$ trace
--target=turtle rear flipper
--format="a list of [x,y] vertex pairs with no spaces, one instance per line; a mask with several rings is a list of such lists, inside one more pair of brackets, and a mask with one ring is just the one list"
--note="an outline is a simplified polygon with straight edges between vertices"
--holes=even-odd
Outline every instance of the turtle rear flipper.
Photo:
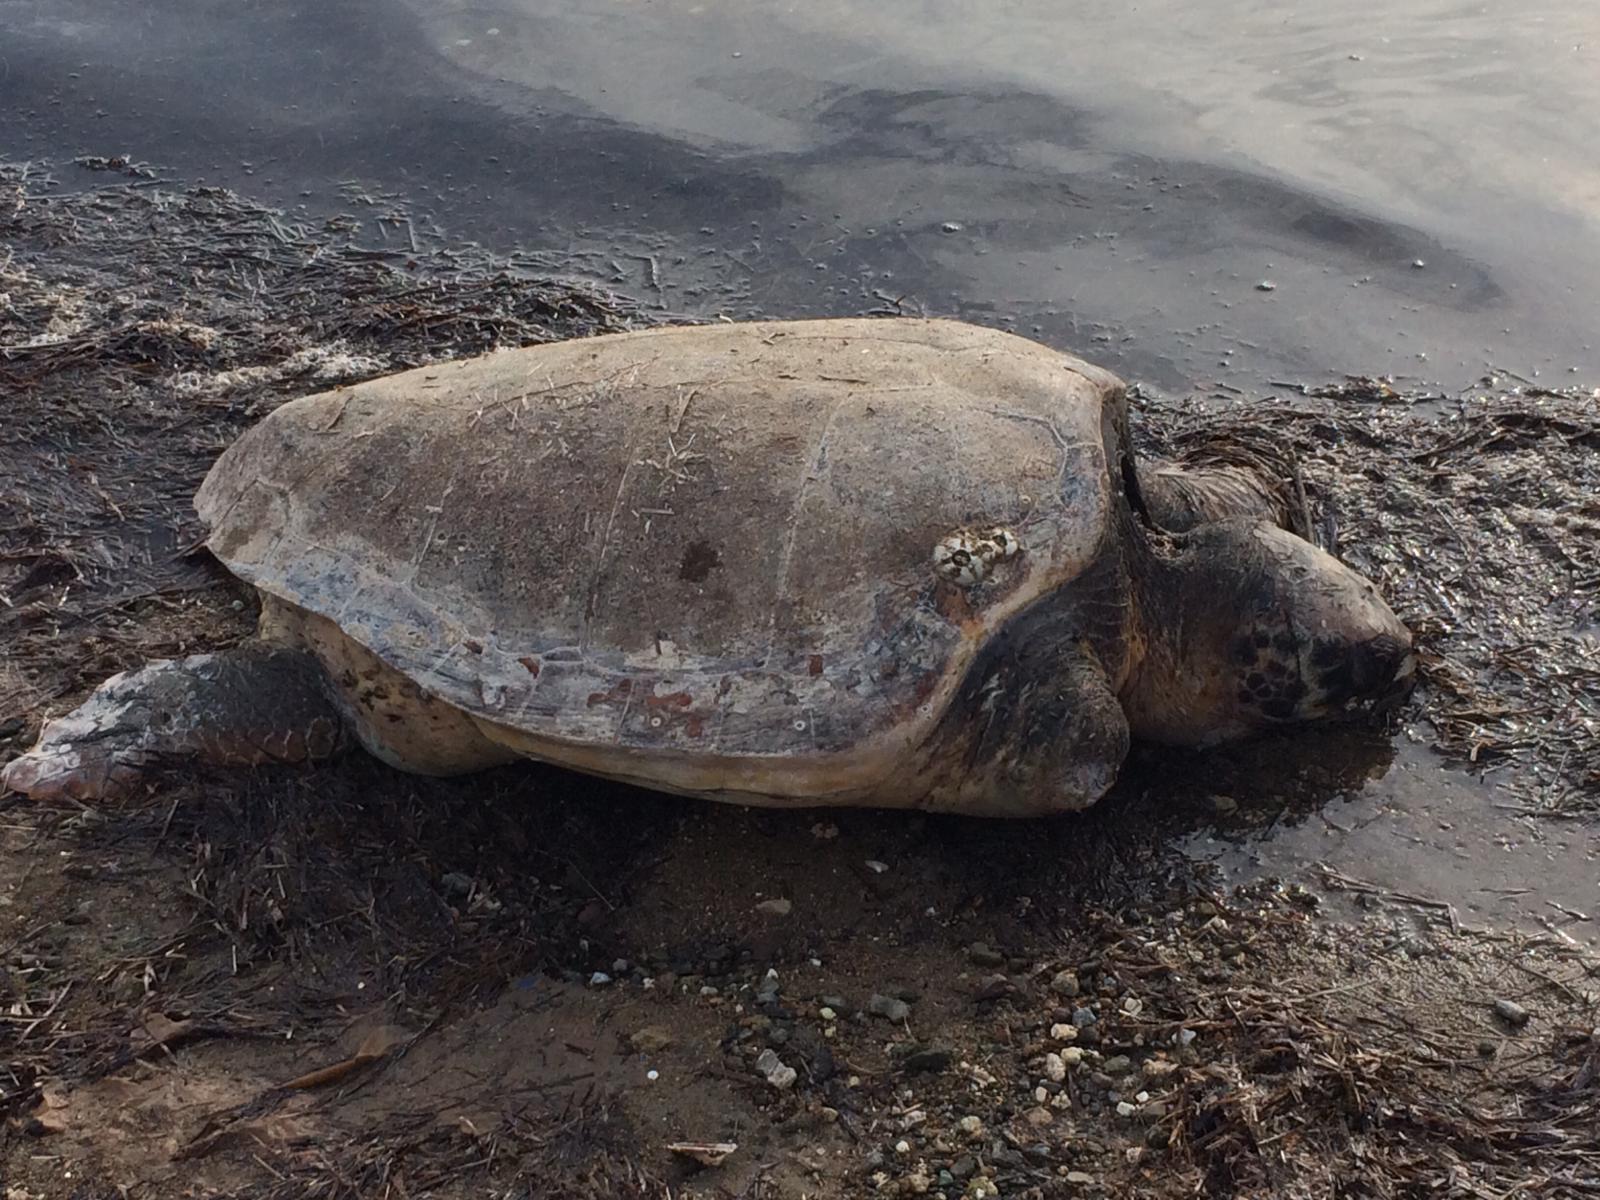
[[325,676],[315,656],[303,648],[253,640],[223,652],[155,662],[108,679],[76,710],[45,725],[36,746],[0,770],[0,786],[38,799],[67,798],[86,800],[125,798],[154,767],[182,759],[221,765],[253,765],[270,762],[296,762],[329,757],[348,741],[344,718],[325,690]]

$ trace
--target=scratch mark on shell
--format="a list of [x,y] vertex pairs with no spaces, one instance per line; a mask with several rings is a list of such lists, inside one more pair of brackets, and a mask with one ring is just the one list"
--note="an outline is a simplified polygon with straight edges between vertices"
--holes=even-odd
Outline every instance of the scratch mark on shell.
[[591,584],[582,615],[582,625],[579,633],[578,642],[580,655],[587,658],[589,643],[589,626],[593,617],[604,575],[605,559],[618,517],[624,505],[624,495],[634,467],[633,445],[630,440],[624,459],[625,463],[597,555]]
[[777,573],[779,587],[775,595],[769,621],[769,637],[767,651],[762,663],[762,671],[769,670],[776,650],[778,622],[781,608],[789,594],[794,550],[798,537],[799,524],[810,484],[814,479],[826,453],[827,444],[837,416],[852,397],[847,394],[834,402],[821,426],[815,447],[804,463],[785,532],[785,542]]

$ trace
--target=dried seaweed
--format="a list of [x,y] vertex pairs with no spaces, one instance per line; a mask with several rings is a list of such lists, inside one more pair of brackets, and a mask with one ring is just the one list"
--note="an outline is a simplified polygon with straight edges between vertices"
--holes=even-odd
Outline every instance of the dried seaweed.
[[[1188,1172],[1195,1194],[1265,1196],[1334,1195],[1349,1198],[1563,1196],[1600,1194],[1600,1079],[1600,1033],[1590,1028],[1596,1009],[1592,994],[1570,1011],[1576,1022],[1554,1028],[1547,1052],[1511,1056],[1442,1004],[1431,1022],[1386,1003],[1380,978],[1359,982],[1360,938],[1340,948],[1358,983],[1308,987],[1308,961],[1326,978],[1330,965],[1305,947],[1306,918],[1281,903],[1225,906],[1211,901],[1190,937],[1106,919],[1101,924],[1103,968],[1137,980],[1144,1006],[1136,1018],[1115,1014],[1101,1036],[1140,1055],[1146,1046],[1166,1046],[1180,1029],[1208,1048],[1161,1080],[1162,1115],[1145,1141],[1165,1152],[1159,1169]],[[1552,941],[1505,941],[1508,954],[1568,962],[1568,983],[1548,977],[1549,994],[1592,983],[1593,961]],[[1212,971],[1212,987],[1197,989],[1179,964],[1209,942],[1222,943],[1223,958],[1251,964],[1220,984]],[[1469,938],[1437,929],[1441,950],[1472,944]]]

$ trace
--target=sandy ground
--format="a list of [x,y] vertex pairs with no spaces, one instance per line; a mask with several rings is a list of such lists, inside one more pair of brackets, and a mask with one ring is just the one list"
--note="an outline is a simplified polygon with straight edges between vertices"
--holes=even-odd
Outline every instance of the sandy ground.
[[[1292,756],[1289,740],[1198,761],[1140,754],[1115,795],[1084,817],[1012,825],[874,813],[759,813],[652,796],[530,766],[445,782],[405,777],[357,756],[320,769],[171,775],[125,806],[35,805],[0,797],[0,1196],[38,1197],[332,1196],[854,1197],[859,1196],[1582,1196],[1600,1193],[1598,962],[1570,939],[1474,926],[1432,897],[1330,878],[1360,903],[1334,912],[1304,888],[1267,881],[1230,891],[1172,848],[1176,836],[1319,801],[1390,728],[1317,743],[1325,786],[1263,768]],[[585,334],[641,320],[625,301],[548,278],[547,264],[364,250],[357,224],[308,228],[222,193],[160,193],[112,162],[113,186],[47,201],[39,172],[9,171],[0,209],[9,243],[0,313],[10,515],[0,545],[6,683],[0,756],[16,752],[99,677],[146,658],[225,644],[249,632],[253,600],[198,553],[186,497],[218,448],[274,402],[315,386],[506,342]],[[1300,447],[1312,484],[1347,499],[1336,524],[1351,558],[1380,578],[1425,635],[1430,680],[1404,721],[1448,754],[1507,764],[1508,802],[1579,822],[1594,805],[1593,746],[1575,717],[1594,662],[1559,603],[1593,566],[1595,429],[1578,398],[1504,390],[1443,410],[1358,382],[1254,416]],[[1505,633],[1483,582],[1435,569],[1468,541],[1550,603],[1518,608],[1525,672],[1504,670]],[[1196,416],[1158,405],[1145,415],[1153,434],[1180,444]],[[1520,480],[1516,506],[1482,503]]]

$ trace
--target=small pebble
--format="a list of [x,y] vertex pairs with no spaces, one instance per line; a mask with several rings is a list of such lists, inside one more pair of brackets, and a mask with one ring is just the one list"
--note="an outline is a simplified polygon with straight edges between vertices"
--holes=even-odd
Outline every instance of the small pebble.
[[900,999],[875,993],[868,1000],[867,1011],[892,1021],[904,1021],[909,1015],[909,1005]]
[[1005,960],[1004,955],[980,941],[969,946],[967,952],[969,960],[975,965],[983,967],[998,967],[1004,965]]
[[1066,1063],[1060,1054],[1051,1052],[1044,1055],[1044,1072],[1047,1078],[1058,1083],[1065,1079],[1067,1071]]
[[995,973],[981,979],[974,993],[974,998],[980,1001],[990,1001],[1008,997],[1016,991],[1015,987],[1004,973]]
[[1125,1118],[1133,1116],[1137,1111],[1137,1106],[1127,1101],[1119,1101],[1116,1107],[1118,1115]]
[[1530,1018],[1530,1014],[1523,1006],[1512,1000],[1501,998],[1494,1001],[1494,1012],[1509,1025],[1519,1028],[1527,1024]]
[[755,1063],[757,1071],[761,1073],[773,1087],[779,1090],[786,1090],[794,1084],[797,1078],[797,1071],[782,1062],[774,1051],[769,1048],[762,1051]]
[[1276,283],[1270,280],[1262,280],[1256,284],[1256,290],[1264,292],[1268,292],[1275,291],[1277,287]]
[[1050,981],[1049,987],[1054,993],[1068,998],[1075,997],[1079,994],[1080,986],[1077,975],[1069,970],[1063,970],[1054,975]]
[[952,1051],[931,1047],[921,1047],[906,1055],[903,1061],[904,1068],[909,1072],[938,1073],[948,1070],[953,1059]]
[[961,231],[963,227],[959,222],[951,221],[946,221],[940,226],[943,233],[956,233]]
[[755,906],[757,911],[768,915],[781,916],[788,916],[792,910],[792,902],[786,898],[774,898],[759,902]]
[[629,1044],[636,1053],[658,1053],[673,1044],[673,1038],[669,1031],[660,1026],[646,1026],[629,1035]]
[[957,1122],[957,1128],[964,1134],[970,1137],[977,1137],[982,1135],[984,1128],[982,1120],[975,1115],[967,1115],[960,1118]]
[[1077,1040],[1080,1031],[1078,1025],[1067,1023],[1056,1023],[1051,1026],[1050,1036],[1053,1040],[1065,1042],[1072,1042]]
[[594,971],[590,978],[589,982],[591,986],[598,987],[607,985],[612,982],[612,977],[608,974],[602,971]]

